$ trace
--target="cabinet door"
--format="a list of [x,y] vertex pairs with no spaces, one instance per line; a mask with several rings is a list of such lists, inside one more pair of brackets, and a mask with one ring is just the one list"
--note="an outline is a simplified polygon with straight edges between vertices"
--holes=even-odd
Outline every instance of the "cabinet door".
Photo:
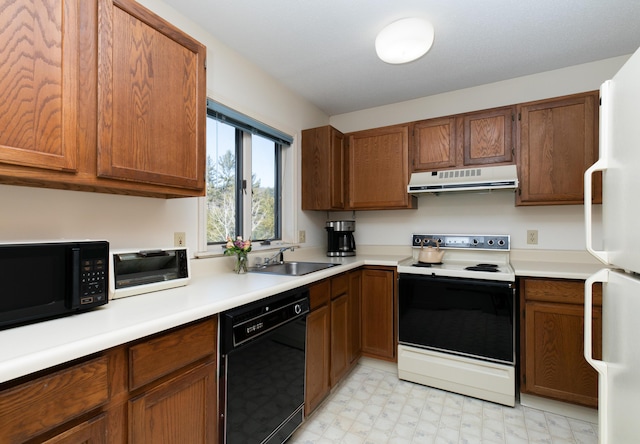
[[99,0],[98,81],[98,176],[198,190],[204,190],[206,94],[205,87],[205,47],[132,0]]
[[361,353],[361,303],[362,281],[362,270],[357,270],[349,273],[349,277],[348,328],[348,356],[350,364],[355,364]]
[[[598,146],[598,93],[594,92],[550,100],[520,105],[519,138],[520,172],[520,188],[517,198],[517,204],[522,205],[549,204],[582,204],[584,199],[583,184],[583,176],[586,169],[596,161]],[[600,182],[595,179],[594,196],[600,199]]]
[[464,166],[468,166],[501,163],[513,163],[513,153],[515,149],[515,106],[505,107],[473,113],[468,113],[461,116],[464,136],[458,139],[462,145]]
[[106,404],[109,400],[110,391],[108,374],[110,370],[107,357],[101,356],[14,387],[0,392],[0,435],[2,443],[21,443],[47,432]]
[[395,359],[396,353],[395,341],[394,290],[394,271],[371,269],[363,269],[362,282],[362,350],[365,355],[391,360]]
[[349,175],[349,209],[357,209],[413,208],[415,201],[408,195],[407,188],[409,179],[408,164],[408,125],[403,125],[356,132],[349,135],[348,151],[349,163],[348,167]]
[[331,386],[334,386],[345,374],[349,368],[350,361],[348,353],[349,346],[348,335],[349,314],[348,307],[348,294],[344,293],[331,301],[331,339],[330,380]]
[[329,126],[304,130],[302,134],[302,210],[321,210],[344,209],[346,196],[345,189],[346,180],[344,134]]
[[330,314],[329,303],[325,304],[313,310],[307,317],[307,334],[306,367],[305,406],[305,416],[308,416],[320,403],[328,394],[330,389],[329,373],[330,355]]
[[217,424],[216,397],[217,393],[216,376],[216,366],[214,362],[196,368],[183,375],[165,382],[129,402],[129,443],[138,444],[146,443],[153,444],[162,442],[203,444],[215,442],[217,435]]
[[444,118],[432,119],[415,123],[412,130],[413,141],[412,146],[412,171],[427,171],[445,168],[455,167],[457,162],[456,155],[456,121],[455,117],[446,117]]
[[79,443],[86,444],[107,444],[107,422],[104,414],[103,414],[86,422],[82,423],[59,435],[44,442],[43,444],[75,444]]
[[0,18],[0,57],[3,73],[0,78],[0,163],[24,165],[53,170],[76,171],[78,154],[77,131],[78,123],[77,108],[80,82],[78,64],[80,39],[79,16],[80,0],[43,0],[36,2],[20,0],[2,3]]
[[[581,305],[526,302],[524,328],[525,335],[526,365],[522,390],[524,392],[597,408],[598,402],[598,374],[585,360],[583,354],[583,345],[584,341],[583,328],[584,309]],[[593,356],[601,357],[601,309],[594,307],[593,311],[594,345]]]

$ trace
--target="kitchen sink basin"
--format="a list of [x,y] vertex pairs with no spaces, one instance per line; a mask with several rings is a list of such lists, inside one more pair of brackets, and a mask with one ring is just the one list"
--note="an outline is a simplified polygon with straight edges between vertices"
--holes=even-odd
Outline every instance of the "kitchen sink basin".
[[291,262],[278,263],[260,267],[249,268],[251,272],[295,276],[299,276],[322,270],[336,266],[341,264],[330,263],[310,262],[301,262],[293,261]]

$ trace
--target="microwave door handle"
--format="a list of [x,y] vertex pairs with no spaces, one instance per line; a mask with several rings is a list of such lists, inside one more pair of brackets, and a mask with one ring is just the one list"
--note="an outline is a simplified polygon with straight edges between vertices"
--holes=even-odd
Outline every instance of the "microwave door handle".
[[76,247],[71,248],[71,259],[70,263],[71,269],[71,292],[69,304],[69,308],[75,309],[80,307],[80,248]]

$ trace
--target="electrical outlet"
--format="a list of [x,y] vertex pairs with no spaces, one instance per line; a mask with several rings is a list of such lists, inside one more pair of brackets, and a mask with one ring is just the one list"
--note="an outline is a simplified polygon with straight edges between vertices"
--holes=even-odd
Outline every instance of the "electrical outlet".
[[537,245],[538,243],[538,230],[527,230],[527,244],[533,245]]
[[306,241],[306,234],[305,230],[299,230],[298,241],[300,243],[305,243]]
[[186,236],[185,232],[174,232],[174,246],[177,247],[185,247],[186,245]]

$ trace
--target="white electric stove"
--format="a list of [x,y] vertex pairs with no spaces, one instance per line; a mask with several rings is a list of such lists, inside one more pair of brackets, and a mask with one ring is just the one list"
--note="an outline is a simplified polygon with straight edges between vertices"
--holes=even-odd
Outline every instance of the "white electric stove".
[[[465,235],[413,234],[414,257],[399,264],[399,331],[398,364],[399,378],[511,406],[515,404],[516,385],[515,366],[515,274],[509,263],[510,239],[509,235]],[[445,252],[439,264],[424,264],[419,261],[421,245],[435,247],[437,243]]]

